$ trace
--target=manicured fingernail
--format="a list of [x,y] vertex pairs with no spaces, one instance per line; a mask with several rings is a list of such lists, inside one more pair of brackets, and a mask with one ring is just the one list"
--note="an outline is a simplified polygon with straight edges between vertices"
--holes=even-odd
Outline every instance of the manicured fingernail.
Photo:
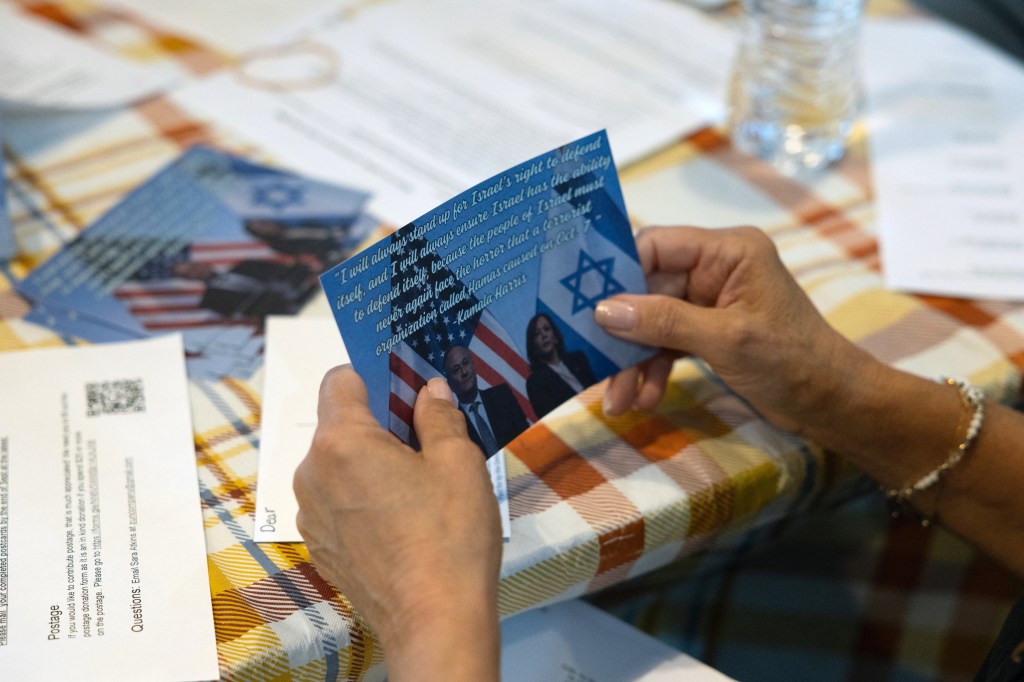
[[445,400],[454,403],[455,401],[454,395],[445,379],[439,377],[435,377],[428,380],[426,387],[431,397],[441,400]]
[[602,406],[602,411],[605,416],[610,416],[610,412],[613,406],[612,401],[610,395],[606,392],[603,397]]
[[633,329],[637,321],[636,308],[631,304],[614,300],[603,300],[597,304],[595,312],[595,321],[602,326],[612,329],[626,331]]

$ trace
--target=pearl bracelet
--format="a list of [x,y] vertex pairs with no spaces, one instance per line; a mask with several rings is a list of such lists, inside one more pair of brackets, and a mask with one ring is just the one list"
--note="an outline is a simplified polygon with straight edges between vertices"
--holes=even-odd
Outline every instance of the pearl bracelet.
[[[956,388],[963,408],[960,424],[968,410],[971,414],[964,437],[957,446],[953,448],[944,462],[912,484],[900,489],[890,489],[885,491],[887,498],[898,508],[907,502],[912,495],[925,490],[938,483],[945,474],[961,462],[968,449],[972,446],[980,431],[984,420],[984,395],[981,389],[960,378],[940,377],[941,382]],[[931,517],[923,517],[921,523],[925,526],[930,525]],[[899,515],[894,511],[894,516]],[[960,428],[958,423],[958,433]]]

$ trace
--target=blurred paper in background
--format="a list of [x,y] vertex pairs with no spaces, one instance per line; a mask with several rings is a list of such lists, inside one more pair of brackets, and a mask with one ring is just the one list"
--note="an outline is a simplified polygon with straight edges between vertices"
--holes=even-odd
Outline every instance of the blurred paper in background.
[[522,613],[502,622],[501,678],[521,682],[688,682],[727,682],[732,679],[582,600],[572,600]]
[[401,225],[483,179],[565,142],[607,127],[618,163],[628,164],[701,127],[723,118],[725,89],[736,37],[695,9],[675,4],[642,0],[625,3],[583,3],[567,1],[396,0],[350,15],[339,15],[274,48],[250,53],[236,71],[220,74],[175,93],[174,101],[193,113],[237,133],[291,167],[336,182],[367,189],[374,195],[370,209],[392,224]]
[[287,26],[307,21],[311,15],[341,11],[344,7],[359,4],[357,0],[252,0],[173,0],[108,0],[105,4],[134,14],[175,33],[195,39],[207,46],[234,55],[259,46]]
[[1024,70],[1018,62],[972,35],[939,21],[919,20],[868,22],[866,33],[865,67],[873,174],[885,282],[894,289],[970,298],[1024,300],[1024,139]]
[[0,4],[0,23],[3,27],[3,37],[0,41],[0,107],[7,109],[89,109],[119,107],[158,94],[174,84],[176,79],[174,72],[162,65],[149,65],[123,59],[96,46],[82,37],[51,22],[44,22],[21,12],[7,4]]

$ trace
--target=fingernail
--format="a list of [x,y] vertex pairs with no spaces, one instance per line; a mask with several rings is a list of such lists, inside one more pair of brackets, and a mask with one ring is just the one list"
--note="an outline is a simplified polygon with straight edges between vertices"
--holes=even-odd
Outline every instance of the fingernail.
[[612,402],[610,395],[606,392],[603,397],[602,404],[602,411],[604,416],[610,416],[610,412],[613,407]]
[[633,329],[637,320],[636,310],[633,305],[625,302],[613,300],[603,300],[598,303],[595,310],[595,321],[602,326],[612,329],[626,331]]
[[435,377],[428,380],[426,387],[430,396],[436,399],[448,401],[454,403],[455,402],[454,395],[445,379],[439,377]]

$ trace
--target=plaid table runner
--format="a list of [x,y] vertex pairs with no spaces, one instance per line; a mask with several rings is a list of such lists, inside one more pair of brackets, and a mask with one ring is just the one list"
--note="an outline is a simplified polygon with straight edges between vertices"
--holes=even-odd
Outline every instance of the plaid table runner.
[[[735,565],[779,524],[860,490],[858,477],[836,459],[767,425],[698,363],[683,360],[675,368],[666,400],[655,413],[608,419],[601,414],[602,385],[590,388],[508,446],[512,541],[506,545],[499,600],[503,615],[600,590],[685,558],[673,580],[712,575],[710,569],[728,565],[731,571],[711,580],[732,580]],[[720,131],[707,128],[622,174],[627,203],[637,223],[758,224],[776,240],[784,259],[831,323],[881,359],[919,374],[960,374],[983,386],[991,398],[1011,403],[1018,394],[1024,361],[1024,305],[907,296],[885,290],[881,283],[866,154],[861,140],[843,163],[812,185],[796,183],[733,151]],[[316,574],[303,545],[252,543],[261,375],[251,381],[192,382],[191,396],[222,679],[229,680],[381,679],[384,675],[380,645],[347,601]],[[136,185],[193,143],[202,141],[244,153],[245,147],[158,98],[123,112],[74,118],[55,116],[10,125],[5,147],[13,223],[22,256],[0,269],[0,292],[30,271]],[[77,2],[41,3],[22,0],[22,7],[131,55],[177,63],[184,73],[200,74],[230,63],[230,58],[146,24],[131,15]],[[0,320],[0,350],[76,342],[21,320]],[[986,647],[994,617],[981,624],[955,619],[925,633],[895,621],[899,632],[959,646],[961,629]],[[728,607],[745,605],[719,588],[720,601],[699,600],[723,624]],[[1003,573],[991,601],[994,615],[1016,590]],[[956,613],[958,583],[941,586],[946,613]],[[951,558],[966,576],[978,559],[963,551]],[[833,659],[860,660],[864,647],[830,650]],[[724,651],[732,629],[720,627],[710,651]],[[939,659],[917,667],[936,676],[945,669]],[[905,592],[933,587],[925,580],[895,586]],[[891,578],[880,569],[871,575],[877,592]],[[895,666],[906,651],[891,647],[885,659]],[[877,609],[870,600],[859,603],[868,620]],[[695,606],[679,609],[694,622]]]
[[883,497],[873,492],[836,507],[829,507],[749,534],[735,550],[680,562],[589,598],[604,609],[739,680],[784,681],[800,680],[857,681],[898,680],[964,682],[971,680],[996,637],[1013,598],[1022,593],[1022,583],[959,539],[938,527],[922,528],[914,521],[889,519]]

